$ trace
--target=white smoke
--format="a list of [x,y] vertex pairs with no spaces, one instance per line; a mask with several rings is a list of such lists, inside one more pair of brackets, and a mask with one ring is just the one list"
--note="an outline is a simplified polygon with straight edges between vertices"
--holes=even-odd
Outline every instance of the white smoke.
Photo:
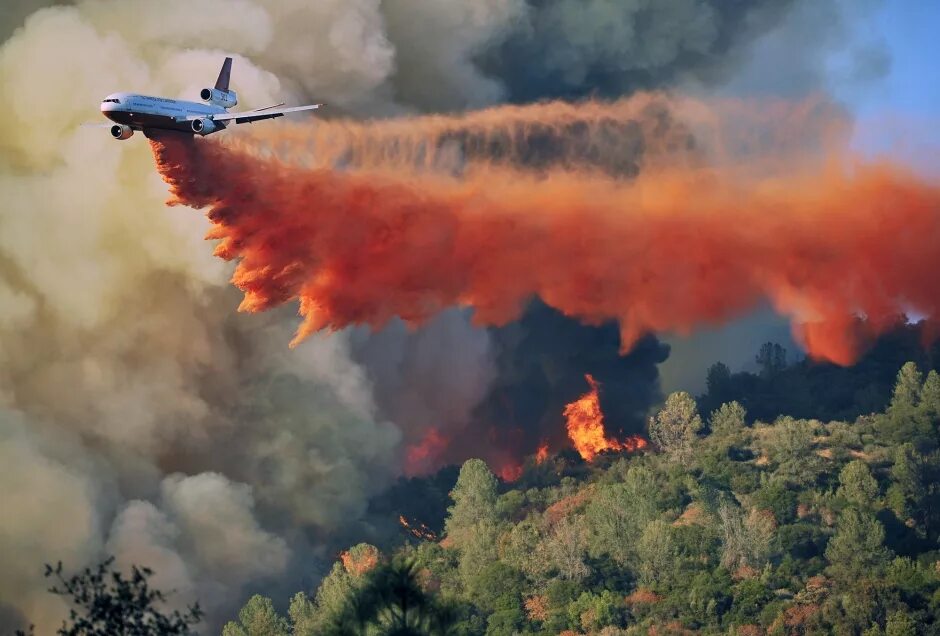
[[[5,195],[0,215],[0,404],[9,408],[0,415],[0,486],[6,494],[4,519],[0,526],[0,552],[10,556],[0,574],[4,620],[34,620],[40,633],[51,631],[64,616],[61,601],[47,592],[41,564],[61,560],[73,571],[113,552],[122,564],[150,564],[182,603],[200,599],[217,620],[241,600],[242,586],[286,571],[294,528],[330,529],[355,519],[396,470],[399,433],[377,416],[365,372],[349,358],[346,336],[317,339],[295,351],[288,351],[289,330],[280,328],[278,316],[251,317],[234,314],[238,294],[228,288],[229,267],[211,256],[211,247],[200,240],[208,224],[195,212],[164,207],[165,192],[143,139],[116,144],[102,129],[79,129],[78,124],[101,117],[94,108],[106,94],[120,89],[185,96],[214,80],[224,52],[268,55],[278,15],[260,3],[201,5],[195,12],[190,2],[106,2],[37,10],[0,49],[0,94],[11,106],[0,126],[0,185]],[[290,96],[274,72],[237,56],[234,88],[259,104]],[[374,84],[370,79],[357,95],[366,101]]]

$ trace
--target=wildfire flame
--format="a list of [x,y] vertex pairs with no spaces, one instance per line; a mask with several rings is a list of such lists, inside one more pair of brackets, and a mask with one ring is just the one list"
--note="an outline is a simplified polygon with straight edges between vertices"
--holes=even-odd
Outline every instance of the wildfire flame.
[[409,522],[404,515],[399,515],[399,521],[403,528],[411,535],[419,539],[429,541],[437,541],[437,535],[424,524],[419,522]]
[[355,549],[342,552],[340,558],[346,571],[353,576],[360,577],[373,569],[378,564],[379,558],[379,553],[376,547],[370,545],[358,550]]
[[536,464],[540,465],[547,459],[549,454],[549,450],[547,442],[544,442],[538,447],[535,458]]
[[435,466],[439,465],[439,457],[446,449],[448,445],[448,439],[436,428],[432,427],[426,431],[420,442],[407,448],[405,471],[409,476],[419,475],[431,472]]
[[506,482],[513,482],[519,479],[522,475],[523,469],[522,465],[510,462],[503,465],[497,470],[497,474]]
[[566,424],[568,435],[579,454],[585,461],[592,461],[597,454],[607,450],[634,451],[647,447],[647,441],[639,436],[631,436],[622,441],[606,437],[602,412],[600,406],[598,390],[598,383],[588,373],[585,377],[590,387],[590,391],[565,407],[563,413],[567,420]]

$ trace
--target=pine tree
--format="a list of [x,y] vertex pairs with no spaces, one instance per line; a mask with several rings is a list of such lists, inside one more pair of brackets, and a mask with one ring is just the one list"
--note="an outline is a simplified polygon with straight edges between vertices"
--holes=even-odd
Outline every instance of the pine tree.
[[733,435],[739,432],[745,427],[746,421],[746,411],[744,407],[736,401],[723,404],[719,409],[712,412],[709,418],[709,423],[712,434],[727,436]]
[[879,570],[887,561],[890,554],[883,545],[885,534],[883,526],[872,514],[849,508],[840,515],[837,525],[836,532],[827,545],[824,555],[830,564],[830,571],[836,579],[847,585],[851,585],[861,579],[877,577]]
[[691,460],[692,450],[692,445],[697,433],[702,427],[702,421],[697,412],[697,407],[694,399],[687,392],[675,392],[669,395],[663,408],[656,416],[649,421],[649,435],[653,442],[674,461],[685,462]]
[[225,625],[222,631],[222,636],[287,636],[290,632],[288,623],[283,617],[279,616],[275,610],[271,599],[260,595],[253,595],[239,612],[238,622],[230,622]]
[[861,460],[853,460],[844,467],[839,476],[840,486],[837,493],[850,503],[860,508],[865,509],[873,508],[879,494],[879,487],[866,463]]
[[940,425],[940,374],[935,370],[931,370],[928,375],[923,387],[921,395],[920,409],[922,413],[935,427]]
[[899,372],[888,412],[892,416],[910,416],[919,404],[921,399],[923,380],[921,373],[914,362],[907,362],[902,367]]
[[445,533],[458,548],[467,541],[469,533],[481,522],[494,522],[496,517],[496,511],[498,480],[481,459],[469,459],[462,466],[456,484],[451,493],[453,505],[448,508],[448,517],[445,523]]

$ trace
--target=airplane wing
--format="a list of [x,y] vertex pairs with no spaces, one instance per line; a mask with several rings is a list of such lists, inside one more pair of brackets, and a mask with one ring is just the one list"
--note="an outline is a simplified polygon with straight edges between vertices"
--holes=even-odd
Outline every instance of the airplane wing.
[[276,105],[238,113],[228,113],[205,115],[189,115],[184,120],[189,121],[204,118],[210,119],[216,121],[229,121],[234,120],[236,124],[248,123],[256,121],[284,116],[286,114],[317,109],[323,104],[317,104],[286,108],[278,108],[284,104]]

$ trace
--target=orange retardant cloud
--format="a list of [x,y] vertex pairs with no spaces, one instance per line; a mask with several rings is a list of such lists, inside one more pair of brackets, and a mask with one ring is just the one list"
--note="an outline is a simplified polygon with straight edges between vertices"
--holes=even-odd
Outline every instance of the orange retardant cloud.
[[752,154],[742,166],[729,161],[650,161],[636,174],[623,179],[603,170],[578,168],[571,160],[530,173],[522,165],[481,156],[463,163],[458,172],[424,170],[392,162],[348,167],[290,165],[251,150],[250,144],[166,135],[152,141],[157,166],[173,192],[171,202],[205,209],[214,226],[207,238],[218,239],[217,256],[238,262],[233,281],[245,294],[240,310],[260,311],[298,299],[303,320],[294,343],[318,331],[362,324],[379,327],[395,315],[418,325],[447,306],[471,306],[478,324],[503,324],[514,319],[532,296],[586,323],[618,320],[624,351],[647,332],[689,332],[699,325],[724,323],[767,301],[790,320],[812,357],[849,365],[873,337],[894,326],[902,313],[912,310],[932,321],[940,315],[940,189],[898,165],[860,162],[827,150],[826,161],[796,161],[788,151],[785,170],[755,171],[762,158]]

